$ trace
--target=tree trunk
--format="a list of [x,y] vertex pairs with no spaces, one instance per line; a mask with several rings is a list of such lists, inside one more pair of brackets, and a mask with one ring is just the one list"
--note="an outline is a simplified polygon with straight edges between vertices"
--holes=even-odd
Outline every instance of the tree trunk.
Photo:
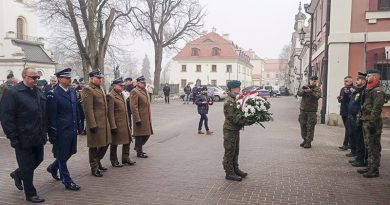
[[155,46],[155,64],[154,81],[154,87],[153,94],[157,95],[160,89],[160,81],[161,69],[162,61],[163,49],[162,45],[159,45]]

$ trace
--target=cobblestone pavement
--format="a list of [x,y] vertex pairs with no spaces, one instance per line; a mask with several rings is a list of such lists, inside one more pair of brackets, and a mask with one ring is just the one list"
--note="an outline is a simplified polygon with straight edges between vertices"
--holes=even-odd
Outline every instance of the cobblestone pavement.
[[[52,162],[51,145],[47,145],[45,151],[45,160],[36,171],[34,181],[40,195],[46,199],[46,204],[200,204],[370,204],[390,204],[390,132],[386,129],[382,139],[383,144],[381,177],[373,179],[364,179],[347,161],[346,152],[339,151],[337,147],[342,143],[343,128],[317,125],[315,138],[312,149],[304,149],[298,146],[300,142],[298,118],[298,102],[292,98],[283,97],[275,99],[271,99],[275,121],[266,125],[266,129],[256,126],[245,128],[241,136],[240,167],[249,173],[248,177],[241,182],[225,181],[221,162],[223,154],[222,137],[222,126],[223,120],[222,103],[215,103],[210,110],[209,123],[215,134],[211,136],[196,134],[198,119],[194,105],[184,105],[177,101],[169,105],[158,103],[152,106],[155,135],[151,137],[145,148],[150,157],[146,159],[135,158],[135,152],[131,153],[137,164],[131,167],[111,168],[107,154],[102,164],[109,168],[102,178],[91,177],[88,161],[85,136],[79,136],[79,151],[69,162],[69,168],[74,181],[82,187],[79,192],[66,191],[62,184],[53,180],[45,170],[48,164]],[[1,137],[0,142],[0,204],[24,204],[24,194],[15,188],[9,174],[17,166],[13,150],[9,147],[9,141]]]

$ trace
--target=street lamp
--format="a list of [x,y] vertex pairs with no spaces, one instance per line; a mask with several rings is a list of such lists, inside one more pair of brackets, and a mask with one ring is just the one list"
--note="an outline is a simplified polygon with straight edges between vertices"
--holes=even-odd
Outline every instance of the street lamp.
[[309,48],[314,49],[312,50],[317,50],[317,45],[309,41],[305,41],[305,37],[306,33],[305,34],[303,27],[300,32],[297,34],[299,34],[299,38],[301,45],[306,46]]

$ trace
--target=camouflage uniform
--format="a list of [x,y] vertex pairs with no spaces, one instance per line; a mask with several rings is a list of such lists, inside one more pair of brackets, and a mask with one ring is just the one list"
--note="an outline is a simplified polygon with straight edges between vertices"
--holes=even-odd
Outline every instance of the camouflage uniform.
[[381,141],[382,125],[383,125],[381,115],[383,106],[385,102],[385,94],[384,90],[379,83],[373,87],[366,88],[365,95],[365,101],[362,108],[363,133],[364,137],[364,141],[366,145],[368,154],[368,168],[378,169],[380,165],[381,151],[381,144],[380,139]]
[[298,121],[300,122],[301,131],[301,135],[304,140],[304,141],[310,143],[312,140],[313,142],[315,126],[317,122],[318,98],[319,100],[321,97],[321,90],[318,86],[314,85],[316,86],[309,86],[309,88],[313,91],[309,92],[305,92],[301,89],[300,88],[297,94],[298,96],[302,97],[300,107],[300,113]]
[[234,174],[238,169],[239,142],[240,140],[239,131],[243,126],[233,114],[233,108],[236,104],[236,99],[230,93],[225,101],[224,106],[224,111],[225,119],[223,127],[224,143],[225,153],[223,159],[223,166],[226,174]]

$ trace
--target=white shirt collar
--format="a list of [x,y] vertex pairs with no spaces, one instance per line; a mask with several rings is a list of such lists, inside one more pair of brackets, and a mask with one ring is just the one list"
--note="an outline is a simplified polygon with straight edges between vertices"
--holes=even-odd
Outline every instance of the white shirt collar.
[[68,90],[68,88],[64,88],[60,83],[59,85],[66,93]]

